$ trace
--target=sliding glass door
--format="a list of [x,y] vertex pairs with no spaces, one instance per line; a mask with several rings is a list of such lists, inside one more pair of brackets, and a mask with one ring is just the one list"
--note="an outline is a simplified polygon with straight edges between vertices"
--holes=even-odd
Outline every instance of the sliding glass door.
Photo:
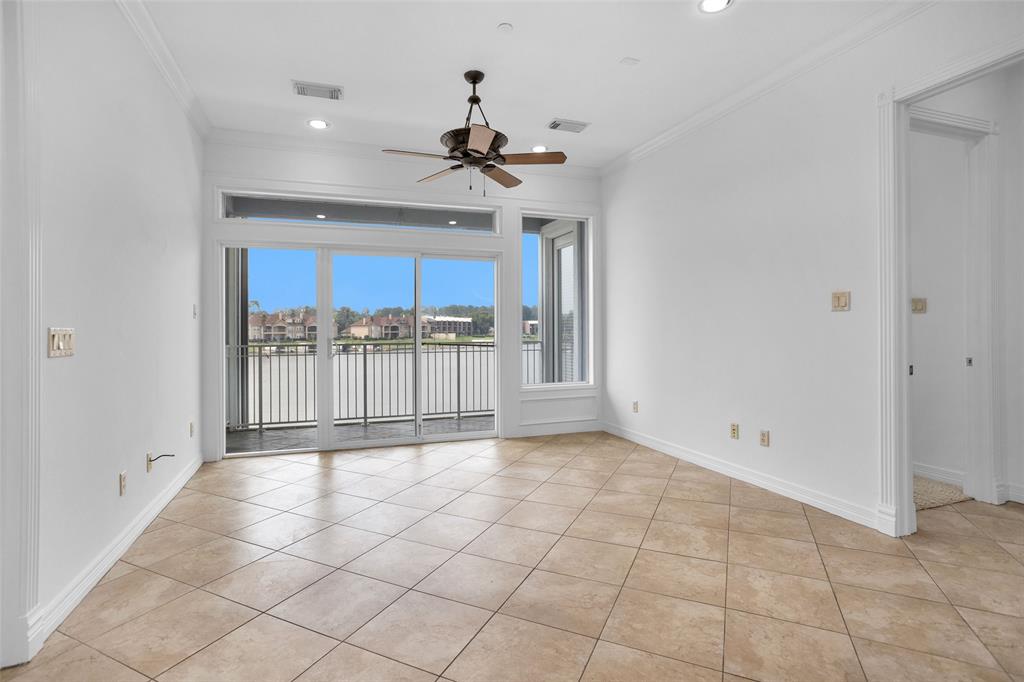
[[281,451],[318,447],[317,374],[316,340],[318,332],[316,251],[306,249],[232,248],[226,250],[225,373],[226,453]]
[[417,438],[415,329],[416,257],[334,254],[332,258],[332,314],[334,326],[331,346],[332,366],[333,423],[331,447],[340,447],[358,442]]
[[372,255],[336,252],[328,249],[227,248],[226,252],[225,366],[226,454],[326,449],[443,439],[449,435],[492,435],[496,430],[497,360],[495,337],[495,261],[388,253]]
[[496,363],[495,324],[495,265],[493,260],[422,258],[421,263],[421,322],[423,333],[421,357],[423,432],[430,435],[493,431],[495,427]]

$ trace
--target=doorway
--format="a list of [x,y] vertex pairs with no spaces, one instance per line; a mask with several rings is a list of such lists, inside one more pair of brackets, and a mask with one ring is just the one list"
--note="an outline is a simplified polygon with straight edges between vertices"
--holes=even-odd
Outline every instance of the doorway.
[[1002,56],[982,55],[880,96],[881,206],[880,238],[881,418],[881,473],[877,528],[893,536],[907,535],[918,529],[913,477],[917,474],[979,502],[998,504],[1017,498],[1007,476],[1013,476],[1011,453],[1018,451],[1020,435],[1013,423],[1022,398],[1016,389],[1022,368],[1017,356],[1024,339],[1016,320],[1017,274],[1022,267],[1019,252],[1021,208],[1018,201],[1024,145],[1024,70],[1021,52],[1008,49]]
[[940,507],[969,499],[962,489],[972,447],[968,417],[968,379],[974,363],[969,344],[968,313],[969,299],[976,299],[978,283],[968,278],[968,241],[973,238],[971,219],[970,154],[978,139],[953,130],[918,126],[913,120],[908,140],[908,195],[910,319],[909,324],[909,346],[908,445],[913,471],[915,509]]
[[225,251],[226,409],[226,455],[281,453],[414,443],[423,441],[496,436],[498,370],[496,335],[496,259],[393,252],[362,253],[328,248],[307,249],[227,247]]

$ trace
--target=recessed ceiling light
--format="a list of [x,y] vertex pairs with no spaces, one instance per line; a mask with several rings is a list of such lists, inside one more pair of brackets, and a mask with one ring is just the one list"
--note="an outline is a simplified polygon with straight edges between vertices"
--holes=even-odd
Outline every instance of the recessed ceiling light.
[[323,130],[329,128],[331,124],[327,121],[322,119],[312,119],[307,121],[307,125],[312,128],[318,130]]
[[326,218],[326,215],[324,214],[316,214],[316,218],[321,220]]
[[457,225],[457,221],[455,220],[451,220],[447,222],[450,225]]
[[620,64],[628,66],[634,66],[638,65],[641,61],[637,58],[628,56],[626,56],[620,59]]
[[715,13],[720,12],[728,8],[732,4],[732,0],[700,0],[699,5],[698,4],[700,10],[705,13]]
[[514,28],[512,24],[507,22],[503,22],[498,24],[496,28],[500,32],[504,33],[508,33],[513,32]]
[[543,145],[537,145],[532,147],[532,151],[536,153],[540,153],[545,152],[547,151],[547,147]]

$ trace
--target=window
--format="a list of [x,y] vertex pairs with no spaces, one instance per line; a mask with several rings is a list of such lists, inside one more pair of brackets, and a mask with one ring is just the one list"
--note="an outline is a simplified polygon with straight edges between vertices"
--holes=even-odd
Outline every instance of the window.
[[352,226],[359,227],[437,229],[476,232],[494,232],[494,212],[475,210],[342,202],[317,199],[303,199],[284,197],[233,195],[224,195],[224,214],[226,218],[242,218],[252,220]]
[[522,241],[523,281],[522,302],[522,379],[524,384],[588,382],[587,297],[586,221],[562,218],[524,217]]

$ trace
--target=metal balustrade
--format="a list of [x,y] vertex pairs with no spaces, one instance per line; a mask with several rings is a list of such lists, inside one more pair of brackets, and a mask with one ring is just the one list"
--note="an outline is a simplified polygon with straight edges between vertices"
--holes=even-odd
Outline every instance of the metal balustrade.
[[[315,341],[283,344],[248,344],[227,347],[228,375],[228,430],[316,424],[317,410],[317,370]],[[335,425],[408,420],[415,418],[414,378],[416,349],[411,341],[336,341],[331,344],[333,392],[332,411]],[[495,408],[496,353],[494,342],[467,343],[424,340],[421,363],[423,416],[429,418],[493,415]],[[527,384],[543,382],[540,342],[524,342],[522,353],[522,381]]]

